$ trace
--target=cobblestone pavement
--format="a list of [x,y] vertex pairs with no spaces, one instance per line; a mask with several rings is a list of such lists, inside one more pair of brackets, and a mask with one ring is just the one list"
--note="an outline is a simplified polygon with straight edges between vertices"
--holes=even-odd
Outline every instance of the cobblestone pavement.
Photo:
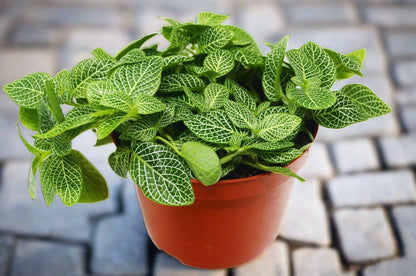
[[0,92],[0,128],[2,139],[0,146],[1,177],[0,188],[0,275],[22,276],[27,275],[273,275],[378,275],[416,275],[416,90],[416,0],[284,1],[200,0],[196,1],[92,0],[0,0],[0,85],[35,71],[55,73],[64,68],[69,68],[88,55],[89,51],[96,47],[101,47],[114,54],[121,47],[137,37],[158,29],[162,24],[155,16],[173,17],[183,20],[192,20],[198,11],[205,10],[227,13],[233,16],[231,22],[252,32],[257,40],[276,42],[284,34],[291,34],[290,47],[297,47],[309,40],[346,52],[365,47],[368,53],[365,66],[366,79],[361,80],[357,78],[349,81],[361,81],[375,90],[393,109],[392,114],[337,131],[321,129],[317,143],[313,147],[309,162],[301,172],[308,180],[305,184],[295,183],[284,227],[279,238],[262,256],[250,263],[231,270],[201,270],[185,267],[163,253],[157,251],[147,236],[131,182],[124,183],[110,171],[104,156],[113,150],[111,146],[93,149],[94,136],[88,132],[76,141],[76,147],[85,153],[104,174],[110,186],[111,195],[109,200],[95,205],[78,205],[68,209],[57,200],[51,207],[46,207],[41,196],[32,202],[26,192],[26,183],[30,157],[19,140],[15,130],[16,106]]

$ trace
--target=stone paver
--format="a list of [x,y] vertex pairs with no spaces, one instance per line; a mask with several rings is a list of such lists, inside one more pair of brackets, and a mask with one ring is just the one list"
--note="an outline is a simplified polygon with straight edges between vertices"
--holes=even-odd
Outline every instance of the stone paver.
[[[284,29],[284,24],[282,12],[277,6],[270,3],[251,3],[247,5],[241,12],[238,19],[238,25],[244,29],[248,32],[251,33],[256,41],[267,41],[274,42],[270,40],[270,36],[274,35],[279,31]],[[269,48],[263,44],[259,44],[260,48],[264,51],[269,51]]]
[[416,106],[414,107],[403,107],[401,111],[401,119],[406,130],[407,131],[416,131]]
[[401,58],[412,57],[416,56],[416,47],[413,46],[416,45],[416,32],[406,32],[388,31],[386,34],[386,38],[387,46],[389,53],[393,58]]
[[336,250],[327,248],[301,248],[293,251],[292,256],[293,259],[294,275],[299,276],[351,276],[356,274],[352,272],[342,272],[342,268],[339,256]]
[[68,275],[83,275],[85,266],[85,251],[81,246],[75,245],[61,244],[45,241],[23,240],[19,240],[17,244],[11,270],[11,276],[24,276],[41,275],[45,276]]
[[302,2],[300,3],[292,3],[285,6],[285,16],[287,21],[291,23],[298,24],[308,24],[339,23],[352,22],[357,19],[357,15],[351,3],[345,2],[325,3],[325,4]]
[[93,249],[92,265],[92,269],[94,273],[102,275],[148,275],[148,264],[147,247],[149,241],[142,216],[137,201],[133,185],[126,185],[123,189],[123,202],[132,202],[136,201],[136,205],[133,209],[132,203],[128,203],[128,206],[126,214],[119,216],[102,219],[97,226]]
[[[327,179],[334,175],[334,170],[329,157],[328,151],[325,145],[321,143],[315,143],[310,149],[308,160],[299,172],[302,177],[310,179],[314,178],[318,178]],[[318,136],[319,138],[319,133]]]
[[165,275],[174,276],[192,276],[196,275],[201,276],[227,276],[227,270],[220,269],[216,270],[208,270],[193,268],[186,266],[182,264],[177,260],[170,256],[162,252],[156,254],[156,259],[154,265],[154,276],[167,276]]
[[357,209],[351,210],[347,209],[335,211],[333,214],[340,241],[342,252],[346,260],[350,263],[364,263],[392,257],[396,254],[397,251],[392,230],[388,223],[387,216],[380,207],[375,209]]
[[363,276],[406,276],[413,275],[416,271],[416,258],[398,258],[400,259],[389,260],[381,262],[377,264],[366,267],[363,271]]
[[12,237],[10,236],[0,236],[0,275],[6,275],[9,268],[9,263],[11,258],[12,252],[13,242],[14,242]]
[[371,170],[379,169],[380,165],[379,161],[374,144],[369,139],[359,138],[361,139],[347,140],[337,142],[332,145],[332,148],[334,152],[336,167],[341,174]]
[[401,107],[406,106],[416,106],[416,88],[414,87],[406,87],[404,88],[396,89],[395,98],[395,100]]
[[394,75],[396,80],[400,86],[410,86],[415,84],[416,82],[416,78],[414,77],[416,74],[416,61],[404,61],[399,63],[394,66]]
[[289,240],[304,243],[323,245],[329,245],[330,241],[330,235],[327,215],[323,201],[321,197],[320,182],[311,180],[305,183],[302,183],[295,181],[292,192],[287,211],[286,212],[282,230],[280,234],[281,237]]
[[407,256],[412,256],[416,258],[416,230],[415,232],[416,226],[416,205],[412,205],[410,206],[402,206],[394,207],[392,212],[398,231],[400,234],[400,238],[402,242],[404,249],[404,254]]
[[366,173],[348,176],[340,176],[330,180],[327,186],[331,201],[334,207],[344,207],[348,206],[353,207],[378,205],[381,204],[394,204],[412,202],[416,202],[416,183],[413,173],[409,170],[400,170],[396,171],[393,171]]
[[382,26],[391,27],[396,26],[405,26],[407,27],[412,26],[416,26],[416,17],[413,15],[416,14],[416,6],[412,5],[406,6],[407,5],[399,6],[381,6],[373,5],[375,6],[370,6],[362,10],[364,19],[370,23],[376,24]]
[[272,244],[261,256],[247,264],[241,266],[234,269],[233,274],[235,276],[250,276],[254,275],[259,276],[289,276],[290,274],[289,254],[288,250],[288,246],[283,242],[277,241]]
[[37,190],[37,199],[32,201],[27,192],[27,172],[30,166],[30,162],[24,162],[17,161],[6,163],[3,168],[0,195],[0,231],[6,231],[24,235],[49,237],[81,241],[86,241],[90,239],[91,231],[91,226],[89,222],[91,216],[102,216],[116,212],[115,196],[113,192],[115,192],[118,185],[109,183],[111,194],[108,200],[94,204],[77,204],[70,208],[62,204],[60,200],[56,197],[54,202],[51,206],[47,207],[43,199],[39,184]]
[[409,134],[398,137],[384,137],[380,139],[380,143],[384,159],[386,163],[389,167],[402,167],[416,164],[416,132],[414,132]]

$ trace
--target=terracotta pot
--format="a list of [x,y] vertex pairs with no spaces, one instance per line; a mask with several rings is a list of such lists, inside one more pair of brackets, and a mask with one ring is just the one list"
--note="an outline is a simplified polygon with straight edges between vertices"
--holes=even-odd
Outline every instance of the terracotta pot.
[[[193,205],[182,207],[176,207],[161,205],[146,198],[138,187],[136,187],[141,208],[148,233],[155,245],[160,249],[180,260],[183,264],[194,267],[215,269],[235,267],[256,258],[275,240],[281,229],[282,221],[292,187],[293,178],[277,174],[269,173],[233,180],[223,180],[211,186],[204,186],[198,181],[192,180],[193,187],[196,199]],[[308,150],[303,155],[286,166],[296,173],[307,159]]]

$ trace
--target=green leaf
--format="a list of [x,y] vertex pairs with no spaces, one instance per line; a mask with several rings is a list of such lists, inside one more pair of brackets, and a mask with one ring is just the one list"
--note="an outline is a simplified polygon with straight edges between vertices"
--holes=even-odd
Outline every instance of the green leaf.
[[224,104],[224,108],[228,116],[231,120],[235,126],[242,128],[249,129],[256,129],[258,124],[258,121],[255,115],[244,105],[240,103],[234,102],[230,100],[226,100]]
[[386,104],[369,88],[361,84],[351,84],[343,87],[341,91],[345,95],[360,109],[362,113],[363,113],[369,118],[380,116],[390,113],[391,111],[390,107]]
[[147,35],[142,38],[136,40],[130,43],[124,48],[116,54],[115,58],[118,60],[122,58],[122,57],[133,49],[138,48],[139,48],[148,40],[158,34],[159,33],[153,33],[148,35]]
[[231,51],[223,50],[217,50],[217,51],[210,53],[205,59],[203,64],[206,68],[215,73],[216,73],[216,77],[219,77],[225,75],[231,71],[233,69],[234,65],[234,60],[230,52]]
[[143,120],[133,122],[125,131],[122,136],[125,136],[136,140],[143,141],[149,141],[153,139],[156,135],[157,132],[159,128],[157,121],[149,119],[141,119]]
[[45,86],[47,97],[48,106],[55,119],[59,122],[61,122],[64,120],[64,116],[62,110],[60,106],[60,99],[58,94],[57,93],[55,83],[50,80],[46,80],[45,82]]
[[230,173],[235,170],[235,165],[231,163],[227,163],[222,166],[221,179],[228,175]]
[[314,120],[320,125],[325,127],[339,129],[358,122],[364,121],[369,118],[362,112],[361,108],[356,106],[353,101],[341,92],[335,92],[337,99],[336,103],[332,106],[326,109],[314,111],[313,116]]
[[111,75],[110,79],[114,86],[120,91],[124,92],[129,95],[135,97],[140,94],[146,94],[151,96],[155,94],[160,84],[161,74],[163,66],[163,58],[156,56],[151,56],[153,57],[148,57],[140,62],[140,63],[128,65],[124,65],[116,69],[112,75]]
[[162,111],[166,108],[165,104],[156,98],[145,94],[141,94],[136,97],[134,106],[138,109],[137,110],[138,114],[150,114]]
[[130,148],[126,147],[117,147],[116,151],[111,154],[108,158],[108,162],[110,166],[115,173],[121,177],[126,178],[127,178],[128,168],[129,170],[130,157],[131,153]]
[[38,131],[39,129],[39,118],[37,109],[30,109],[22,107],[20,107],[19,110],[19,118],[22,124],[28,129]]
[[22,78],[14,81],[3,86],[4,92],[17,104],[23,107],[33,109],[37,109],[45,94],[46,94],[45,81],[49,80],[53,82],[53,77],[45,73],[33,73]]
[[221,167],[218,156],[212,148],[202,143],[196,142],[185,142],[181,148],[181,157],[183,157],[197,178],[200,182],[207,186],[214,184],[220,179],[221,173]]
[[92,52],[93,56],[98,59],[104,59],[115,60],[115,58],[113,57],[104,50],[101,48],[95,48]]
[[300,105],[308,109],[316,110],[320,109],[324,109],[329,107],[333,105],[336,101],[336,97],[334,93],[329,90],[330,89],[319,87],[310,87],[305,90],[299,89],[292,89],[286,91],[288,97],[295,100]]
[[[105,93],[100,101],[100,105],[108,107],[122,111],[126,113],[130,112],[133,109],[134,105],[130,95],[120,91],[115,91],[111,92]],[[142,95],[146,95],[144,94],[139,94]]]
[[109,81],[105,80],[102,80],[98,81],[93,81],[89,83],[86,89],[87,91],[86,95],[88,102],[93,109],[102,109],[102,105],[103,105],[101,102],[103,98],[106,94],[113,93],[117,90],[116,89]]
[[72,92],[74,97],[79,98],[87,98],[87,88],[90,81],[105,79],[109,70],[113,65],[114,61],[107,59],[86,59],[77,64],[71,71],[71,78]]
[[231,42],[235,45],[242,45],[247,46],[244,48],[255,54],[262,57],[262,53],[259,47],[256,42],[247,32],[242,29],[235,26],[230,25],[226,25],[222,27],[226,28],[225,29],[233,32],[233,36],[231,40]]
[[203,53],[211,53],[223,48],[231,40],[233,36],[233,32],[229,30],[228,30],[222,26],[217,26],[219,27],[214,27],[208,28],[201,33],[199,46],[199,50]]
[[349,56],[343,55],[335,51],[329,49],[325,49],[325,50],[331,58],[333,61],[336,67],[336,73],[337,71],[336,77],[338,80],[350,78],[351,77],[355,74],[359,75],[360,76],[364,76],[361,72],[362,66],[362,62],[359,57],[363,57],[361,51],[358,57],[354,56],[356,55],[351,55]]
[[296,178],[297,179],[302,182],[306,182],[305,181],[304,179],[293,172],[288,168],[284,167],[276,166],[268,166],[258,163],[256,164],[254,166],[254,164],[251,166],[258,168],[262,170],[279,174]]
[[[270,107],[271,103],[272,102],[266,101],[265,102],[261,102],[258,106],[259,107],[254,108],[255,112],[256,115],[260,115],[261,114]],[[261,120],[264,118],[260,119],[259,117],[259,120]]]
[[60,72],[56,74],[55,79],[56,84],[57,82],[58,90],[58,94],[60,97],[60,102],[63,103],[71,102],[72,100],[72,93],[71,76],[70,72],[67,70],[61,70]]
[[272,114],[285,113],[289,113],[289,109],[285,106],[272,106],[267,108],[263,111],[260,113],[258,118],[260,121],[264,119],[267,116]]
[[238,61],[246,66],[259,66],[263,64],[264,62],[263,58],[262,57],[255,54],[249,50],[248,49],[242,48],[243,49],[238,49],[234,51],[233,52],[234,59]]
[[270,162],[274,164],[286,164],[290,162],[300,156],[303,152],[300,150],[296,148],[287,148],[289,149],[285,149],[274,152],[263,152],[259,153],[259,157],[266,161]]
[[247,142],[244,146],[244,148],[261,150],[264,151],[274,151],[283,149],[288,148],[294,146],[294,143],[290,141],[286,141],[284,140],[272,142],[267,142],[256,140],[248,140],[248,144]]
[[259,127],[258,135],[259,137],[271,142],[282,140],[284,139],[294,132],[302,122],[302,119],[294,115],[287,114],[283,113],[274,114],[268,115],[260,122]]
[[217,14],[210,12],[199,12],[197,18],[197,24],[214,26],[216,25],[220,25],[227,19],[231,17],[227,15]]
[[229,94],[227,88],[224,86],[220,84],[215,83],[211,83],[205,88],[204,93],[205,100],[207,108],[210,109],[216,109],[220,108],[224,105],[224,101],[228,98]]
[[111,68],[108,73],[109,75],[113,73],[115,69],[119,68],[119,67],[124,65],[135,64],[140,62],[146,58],[146,55],[144,51],[140,49],[133,49],[130,51],[118,60]]
[[44,158],[43,156],[37,155],[36,155],[32,161],[31,166],[29,173],[29,177],[28,190],[30,196],[32,200],[36,199],[36,178],[35,180],[36,173],[40,164]]
[[59,156],[64,156],[70,153],[72,149],[72,143],[64,140],[64,138],[62,134],[57,136],[56,136],[51,139],[50,142],[52,153]]
[[197,136],[205,141],[214,143],[223,144],[228,144],[232,136],[236,131],[232,124],[230,124],[229,120],[225,111],[221,110],[215,110],[209,112],[193,116],[190,120],[184,122],[187,127]]
[[225,86],[229,89],[235,100],[236,101],[243,104],[247,107],[252,110],[256,110],[256,100],[252,94],[246,89],[234,81],[229,78],[227,78],[225,82]]
[[91,203],[101,201],[107,199],[109,195],[107,184],[104,178],[100,173],[79,151],[73,150],[70,154],[80,167],[82,172],[82,190],[79,198],[77,203]]
[[286,55],[288,59],[296,74],[304,79],[315,78],[322,79],[322,73],[319,67],[318,68],[312,60],[312,59],[307,56],[306,54],[299,50],[294,49],[287,51]]
[[277,102],[281,98],[283,94],[280,82],[280,78],[283,61],[285,54],[286,48],[289,40],[289,36],[285,36],[285,37],[281,39],[277,45],[272,48],[271,52],[267,55],[263,74],[262,79],[262,84],[264,92],[266,96],[269,100],[273,102]]
[[45,199],[48,205],[53,201],[53,190],[57,192],[65,205],[71,206],[77,202],[81,195],[83,180],[82,170],[76,159],[71,155],[67,155],[62,157],[51,154],[40,164],[40,179],[45,188],[44,193]]
[[16,124],[16,128],[19,136],[21,140],[25,146],[28,150],[30,152],[35,155],[42,155],[47,152],[43,150],[31,145],[28,141],[26,141],[21,132],[17,121]]
[[208,110],[207,104],[205,99],[203,95],[201,94],[192,92],[191,90],[185,87],[183,88],[186,95],[189,99],[193,107],[197,108],[199,111],[203,111],[204,112]]
[[166,205],[179,206],[189,205],[193,203],[195,199],[191,183],[189,179],[186,166],[181,158],[165,146],[148,142],[143,143],[138,143],[133,146],[129,171],[133,181],[139,186],[146,197],[158,203]]
[[164,62],[163,69],[165,69],[176,65],[194,60],[194,58],[189,56],[179,55],[172,55],[170,56],[164,57],[163,62]]
[[97,133],[96,131],[97,139],[103,139],[110,134],[122,123],[129,118],[128,117],[127,115],[123,113],[119,113],[113,115],[102,122],[97,128]]
[[75,107],[69,111],[69,112],[66,116],[64,122],[60,123],[45,133],[41,133],[36,135],[36,137],[41,138],[48,138],[53,137],[66,131],[92,122],[97,120],[97,117],[94,116],[94,110],[88,107]]
[[335,64],[327,53],[318,45],[312,42],[308,42],[301,47],[299,50],[312,60],[315,65],[318,66],[322,73],[322,77],[321,79],[322,83],[321,86],[329,89],[331,88],[336,79],[336,71]]
[[183,87],[186,87],[190,89],[201,89],[205,87],[205,85],[204,81],[195,76],[188,74],[174,74],[163,77],[159,88],[159,91],[164,92],[168,92],[183,91]]

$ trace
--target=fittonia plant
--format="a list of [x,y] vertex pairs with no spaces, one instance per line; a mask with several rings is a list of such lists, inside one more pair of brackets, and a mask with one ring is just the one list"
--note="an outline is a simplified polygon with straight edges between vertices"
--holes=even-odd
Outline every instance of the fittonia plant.
[[[365,53],[364,49],[344,55],[309,42],[298,49],[287,50],[288,36],[284,37],[277,44],[265,43],[271,51],[264,57],[255,41],[243,30],[235,26],[221,25],[227,16],[205,12],[199,14],[196,23],[181,23],[171,19],[163,18],[169,24],[156,34],[151,34],[133,42],[113,57],[101,49],[92,50],[93,57],[80,62],[70,71],[64,70],[54,76],[44,73],[33,73],[2,87],[7,95],[20,106],[19,119],[24,126],[36,132],[33,145],[29,144],[18,131],[23,142],[34,157],[30,171],[29,192],[34,199],[36,188],[35,176],[39,168],[40,182],[45,201],[49,206],[57,193],[66,205],[99,201],[108,198],[108,190],[104,178],[81,153],[71,148],[71,140],[86,130],[93,129],[97,136],[97,146],[116,140],[117,150],[107,158],[111,167],[120,177],[130,176],[148,198],[165,205],[189,205],[195,201],[190,179],[195,178],[205,185],[212,185],[232,172],[236,175],[243,169],[252,168],[253,173],[272,172],[301,178],[283,166],[302,154],[314,139],[304,124],[311,121],[328,128],[340,128],[391,112],[390,108],[367,87],[360,84],[350,84],[337,91],[330,90],[336,80],[349,78],[355,74],[360,75]],[[162,50],[156,45],[143,47],[144,42],[160,34],[170,42],[170,46]],[[63,105],[72,106],[71,110],[65,115],[61,109]]]

